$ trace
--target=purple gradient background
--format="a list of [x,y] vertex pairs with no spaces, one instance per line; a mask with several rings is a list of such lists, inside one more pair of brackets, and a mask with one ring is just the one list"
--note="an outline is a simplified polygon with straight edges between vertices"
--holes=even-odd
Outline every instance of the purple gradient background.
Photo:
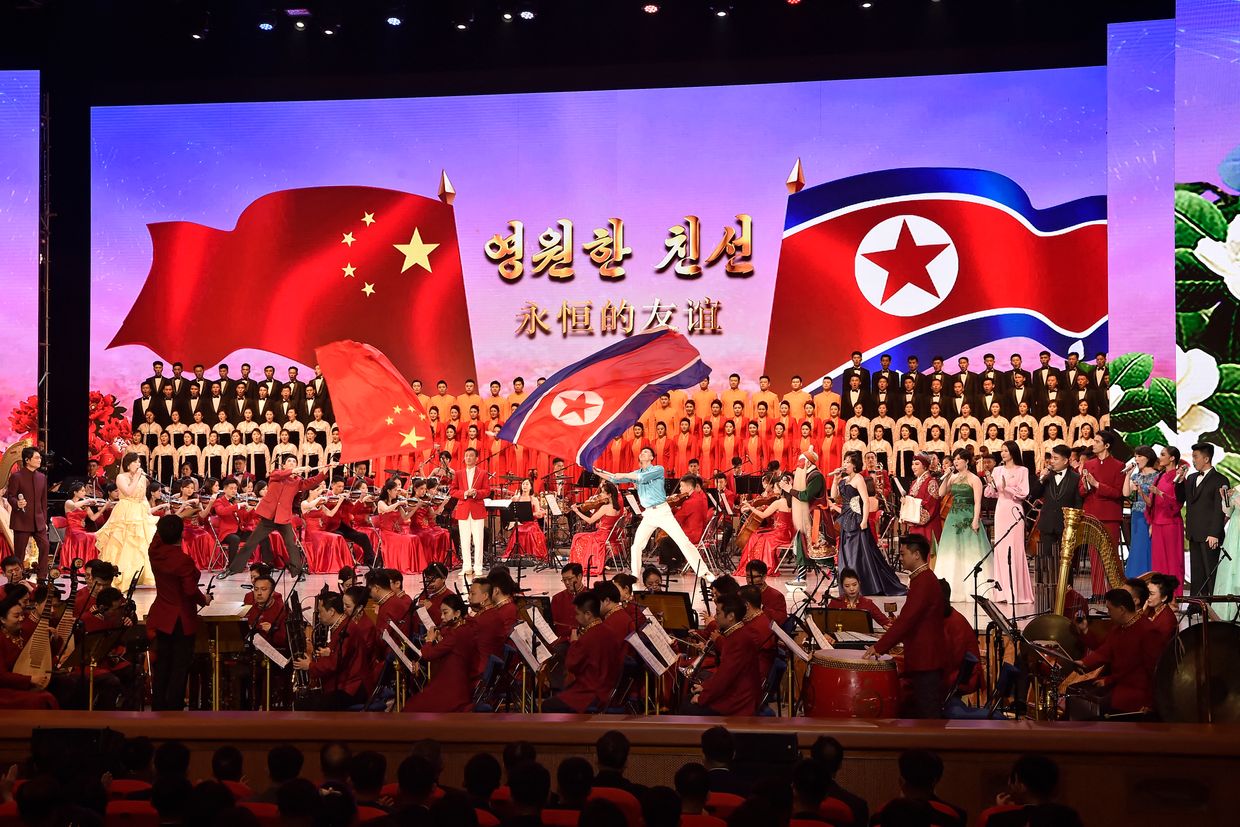
[[38,261],[37,257],[39,200],[39,73],[35,71],[0,71],[0,155],[4,177],[0,190],[0,330],[4,331],[5,354],[0,363],[0,446],[14,438],[8,415],[14,406],[36,392],[37,373]]
[[[1227,154],[1240,143],[1240,38],[1240,0],[1181,0],[1177,3],[1175,75],[1176,107],[1175,181],[1182,183],[1204,181],[1220,185],[1219,165]],[[1172,224],[1169,205],[1167,224]]]
[[[877,169],[906,166],[966,166],[994,170],[1019,181],[1039,208],[1107,191],[1106,69],[1090,67],[1025,72],[715,87],[437,98],[97,108],[93,112],[91,385],[132,398],[153,354],[137,345],[105,350],[147,275],[150,262],[149,221],[188,220],[228,230],[246,204],[275,189],[336,184],[375,185],[433,196],[443,166],[457,189],[456,208],[479,378],[543,375],[600,347],[611,338],[561,338],[554,316],[562,301],[595,301],[625,299],[637,306],[711,297],[722,301],[723,336],[694,338],[716,372],[739,371],[751,387],[762,366],[786,200],[784,181],[799,155],[810,184]],[[695,282],[655,273],[668,229],[689,212],[702,218],[704,256],[739,211],[754,215],[754,277],[728,279],[718,264]],[[528,275],[539,232],[561,217],[574,220],[577,278],[566,284]],[[623,217],[633,257],[624,263],[630,275],[617,285],[603,282],[580,246],[609,216]],[[481,251],[487,237],[506,230],[509,218],[526,222],[526,274],[516,286],[503,283]],[[516,313],[527,299],[548,308],[554,336],[515,337]],[[288,359],[243,351],[230,357],[230,364],[274,362],[282,373]]]
[[1174,261],[1174,224],[1168,218],[1168,206],[1173,198],[1175,143],[1175,20],[1154,20],[1111,25],[1108,29],[1107,91],[1108,97],[1108,215],[1110,341],[1112,354],[1134,351],[1148,352],[1154,356],[1154,375],[1175,378]]

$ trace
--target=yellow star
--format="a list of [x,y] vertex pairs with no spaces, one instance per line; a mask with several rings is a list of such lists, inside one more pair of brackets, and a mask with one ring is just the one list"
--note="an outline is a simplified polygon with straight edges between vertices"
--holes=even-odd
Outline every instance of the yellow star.
[[424,440],[426,438],[416,435],[416,429],[411,429],[411,431],[407,433],[402,433],[403,440],[400,446],[409,445],[415,448],[419,442]]
[[411,406],[407,406],[405,410],[409,413],[413,413],[415,409]]
[[354,243],[355,239],[351,232],[343,235],[342,243],[350,246]]
[[373,283],[365,283],[362,290],[368,297],[374,294],[375,290]]
[[423,421],[425,421],[427,417],[423,414],[419,414],[419,419]]
[[393,410],[395,414],[399,414],[401,411],[401,406],[397,405],[398,406],[394,406]]
[[390,426],[394,424],[394,418],[392,417],[387,417],[385,421],[386,425]]
[[375,222],[374,213],[365,213],[362,219],[361,218],[362,222],[369,226]]
[[341,268],[344,273],[345,277],[354,277],[355,268],[350,264],[352,263],[347,263],[345,267]]
[[415,264],[424,268],[427,272],[431,272],[431,268],[428,255],[440,245],[436,244],[424,243],[421,238],[419,229],[415,228],[409,244],[395,244],[394,247],[405,256],[404,262],[401,270],[402,274]]

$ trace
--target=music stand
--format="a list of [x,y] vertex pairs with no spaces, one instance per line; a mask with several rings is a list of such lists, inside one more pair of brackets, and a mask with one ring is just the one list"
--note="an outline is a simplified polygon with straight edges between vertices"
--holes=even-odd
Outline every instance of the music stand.
[[591,471],[583,469],[580,474],[575,484],[576,487],[583,488],[598,488],[602,482],[599,476]]
[[[512,513],[512,517],[519,523],[524,522],[530,522],[534,521],[532,502],[528,501],[519,501],[515,500],[510,502],[509,507]],[[518,541],[518,551],[519,549],[519,539]]]
[[758,496],[763,493],[761,476],[755,475],[736,476],[736,489],[738,496],[743,495]]
[[692,609],[690,592],[634,592],[634,598],[639,605],[650,609],[662,618],[662,625],[666,630],[676,632],[685,632],[698,627],[696,615]]
[[830,634],[839,628],[845,631],[856,632],[866,634],[873,634],[873,619],[867,611],[856,609],[837,609],[816,607],[810,609],[809,614],[824,632]]

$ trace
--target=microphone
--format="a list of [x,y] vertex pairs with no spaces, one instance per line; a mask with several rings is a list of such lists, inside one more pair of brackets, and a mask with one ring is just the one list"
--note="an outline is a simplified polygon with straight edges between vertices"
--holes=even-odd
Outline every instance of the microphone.
[[1001,585],[999,581],[995,579],[990,579],[983,582],[989,585],[993,585],[995,591],[1002,592],[1003,590]]

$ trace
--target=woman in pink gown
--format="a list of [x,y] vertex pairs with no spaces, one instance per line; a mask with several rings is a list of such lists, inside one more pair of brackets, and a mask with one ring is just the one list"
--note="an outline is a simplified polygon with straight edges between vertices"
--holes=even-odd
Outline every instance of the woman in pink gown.
[[[760,520],[772,519],[772,525],[755,531],[748,540],[733,575],[739,577],[745,576],[745,568],[750,560],[758,559],[765,562],[771,575],[777,574],[780,557],[779,549],[791,544],[794,531],[791,509],[791,495],[792,475],[786,474],[779,477],[775,483],[779,496],[763,510],[754,512]],[[743,505],[742,510],[747,511],[748,507]]]
[[[1153,483],[1147,516],[1151,529],[1151,564],[1154,571],[1176,576],[1182,585],[1184,578],[1185,537],[1181,511],[1183,504],[1177,499],[1176,484],[1182,481],[1189,466],[1182,464],[1179,450],[1171,445],[1163,448],[1159,458],[1159,474]],[[1176,594],[1183,594],[1181,585]]]
[[[998,584],[991,597],[994,602],[1033,603],[1033,595],[1028,563],[1025,551],[1025,535],[1023,503],[1029,494],[1029,470],[1021,464],[1021,452],[1015,441],[1007,440],[1000,447],[1001,463],[996,466],[985,489],[985,496],[996,497],[994,524],[996,548],[994,562],[994,576]],[[1010,549],[1010,575],[1008,561]]]
[[618,490],[612,482],[604,481],[600,487],[600,493],[608,495],[608,501],[587,515],[575,504],[571,510],[587,525],[595,526],[593,531],[579,532],[574,535],[570,551],[570,561],[581,565],[584,572],[600,575],[604,572],[608,554],[607,541],[616,523],[622,515]]

